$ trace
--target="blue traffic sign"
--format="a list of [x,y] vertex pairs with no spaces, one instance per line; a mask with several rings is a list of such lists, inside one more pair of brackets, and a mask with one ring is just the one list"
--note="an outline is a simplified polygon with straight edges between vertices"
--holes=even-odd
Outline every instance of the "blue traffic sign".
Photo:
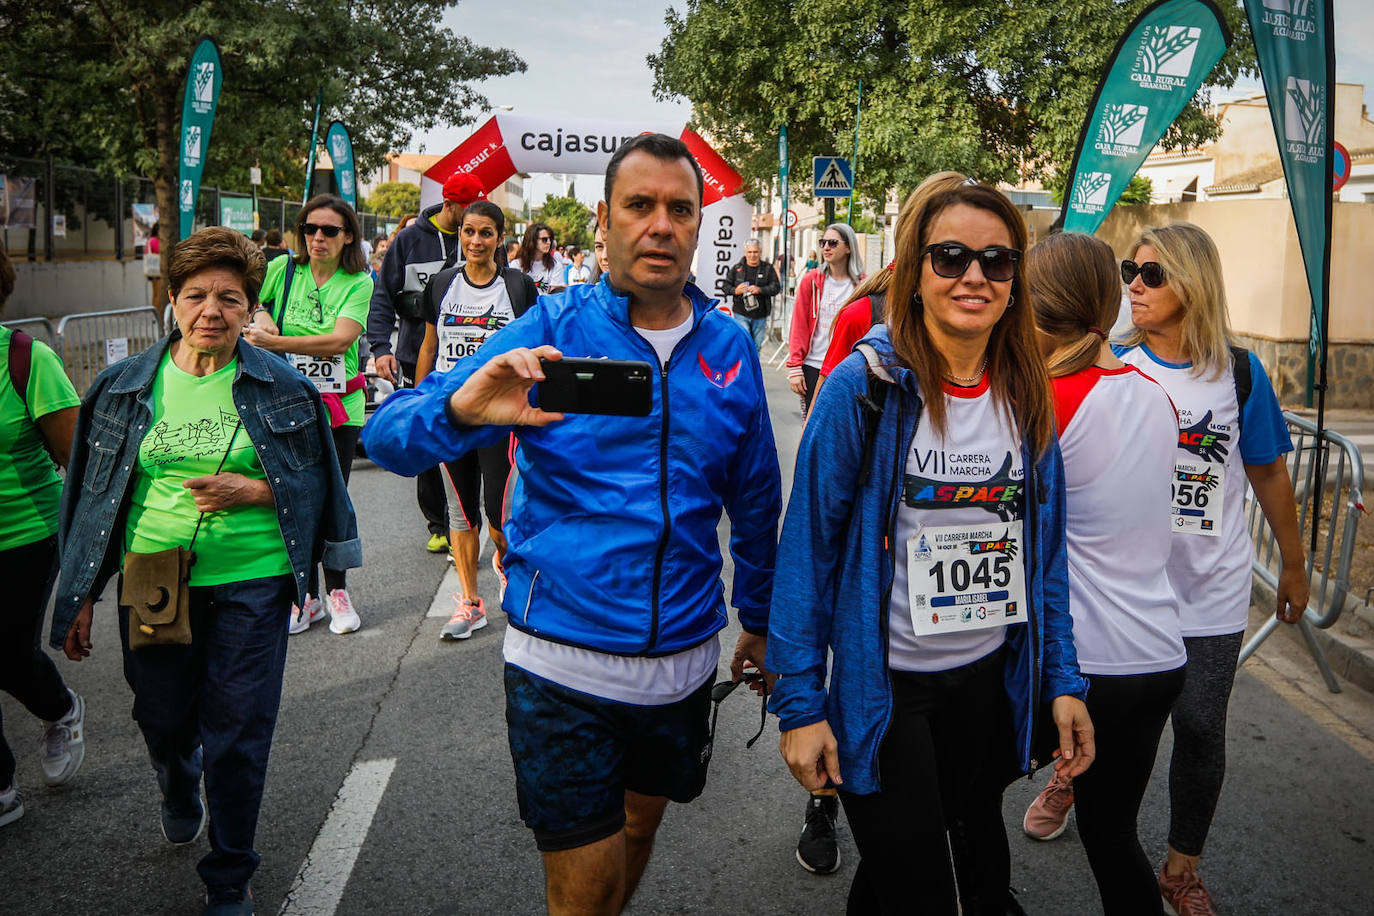
[[853,190],[852,168],[849,160],[841,157],[813,157],[813,192],[815,197],[824,198],[844,198],[852,196]]

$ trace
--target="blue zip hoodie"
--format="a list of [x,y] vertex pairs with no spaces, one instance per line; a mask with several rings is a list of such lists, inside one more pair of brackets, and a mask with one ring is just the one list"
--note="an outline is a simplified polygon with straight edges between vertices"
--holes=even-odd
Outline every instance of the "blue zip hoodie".
[[663,366],[652,346],[629,324],[629,299],[603,280],[539,298],[534,306],[446,373],[432,373],[416,388],[391,395],[362,430],[368,455],[381,466],[408,476],[505,437],[511,427],[454,428],[444,412],[448,397],[485,362],[507,350],[551,344],[565,356],[642,360],[657,368],[651,415],[640,418],[572,414],[548,427],[518,427],[517,476],[504,532],[510,546],[503,560],[508,582],[503,605],[512,626],[545,639],[616,655],[660,656],[688,649],[715,635],[727,622],[717,528],[723,507],[731,521],[730,549],[735,566],[733,602],[742,626],[752,633],[766,633],[781,501],[779,468],[757,355],[750,337],[695,286],[685,287],[693,307],[692,327]]
[[[865,355],[852,352],[828,377],[812,409],[801,442],[778,555],[779,568],[787,572],[775,581],[767,654],[767,668],[780,674],[770,705],[787,731],[827,719],[836,737],[845,791],[867,795],[880,790],[876,756],[892,715],[892,692],[888,672],[888,604],[894,576],[894,550],[884,546],[893,531],[901,490],[891,482],[900,481],[923,406],[913,372],[897,363],[885,326],[877,326],[867,336],[892,384],[867,452],[863,441],[868,423],[860,398],[868,396]],[[1063,695],[1085,698],[1088,681],[1079,673],[1069,612],[1062,465],[1057,441],[1037,461],[1023,445],[1023,465],[1029,469],[1025,526],[1028,548],[1024,553],[1030,605],[1027,624],[1008,628],[1005,680],[1017,733],[1018,760],[1023,772],[1031,768],[1032,737],[1039,704]],[[861,489],[854,485],[867,454],[869,482]],[[827,649],[834,654],[828,692],[826,683]]]

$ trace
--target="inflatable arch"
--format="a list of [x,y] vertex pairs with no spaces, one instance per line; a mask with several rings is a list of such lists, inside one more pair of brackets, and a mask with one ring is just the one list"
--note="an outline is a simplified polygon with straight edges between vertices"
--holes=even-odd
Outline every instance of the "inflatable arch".
[[566,118],[548,119],[497,113],[422,175],[421,202],[423,208],[440,202],[442,183],[459,170],[474,175],[488,192],[516,173],[544,172],[603,175],[615,150],[626,141],[644,132],[659,132],[680,138],[695,156],[704,176],[703,216],[694,268],[698,285],[709,294],[721,296],[730,267],[740,259],[751,232],[752,207],[742,195],[743,180],[698,134],[681,124],[624,122]]

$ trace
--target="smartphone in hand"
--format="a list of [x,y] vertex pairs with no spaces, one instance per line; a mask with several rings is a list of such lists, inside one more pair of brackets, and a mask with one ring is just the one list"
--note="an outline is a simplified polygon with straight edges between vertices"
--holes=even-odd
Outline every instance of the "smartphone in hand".
[[537,385],[538,407],[544,411],[571,414],[589,414],[640,417],[648,416],[652,409],[652,390],[654,371],[648,362],[602,359],[565,358],[555,361],[541,359],[541,368],[546,378]]

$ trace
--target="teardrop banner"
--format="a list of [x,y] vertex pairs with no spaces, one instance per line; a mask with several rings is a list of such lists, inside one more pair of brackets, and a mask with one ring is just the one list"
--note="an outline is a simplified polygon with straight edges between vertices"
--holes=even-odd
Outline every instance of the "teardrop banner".
[[335,120],[329,125],[326,136],[326,146],[333,164],[336,182],[341,196],[356,212],[357,208],[357,196],[356,175],[350,136],[343,122]]
[[1091,234],[1097,230],[1152,149],[1203,84],[1231,42],[1232,36],[1221,11],[1209,0],[1161,0],[1144,9],[1127,30],[1110,57],[1101,82],[1090,105],[1067,181],[1061,216],[1064,230]]
[[222,66],[218,47],[212,38],[204,38],[199,42],[192,55],[186,81],[182,114],[178,195],[179,205],[179,238],[187,238],[194,230],[195,207],[208,150],[214,117],[223,81]]

